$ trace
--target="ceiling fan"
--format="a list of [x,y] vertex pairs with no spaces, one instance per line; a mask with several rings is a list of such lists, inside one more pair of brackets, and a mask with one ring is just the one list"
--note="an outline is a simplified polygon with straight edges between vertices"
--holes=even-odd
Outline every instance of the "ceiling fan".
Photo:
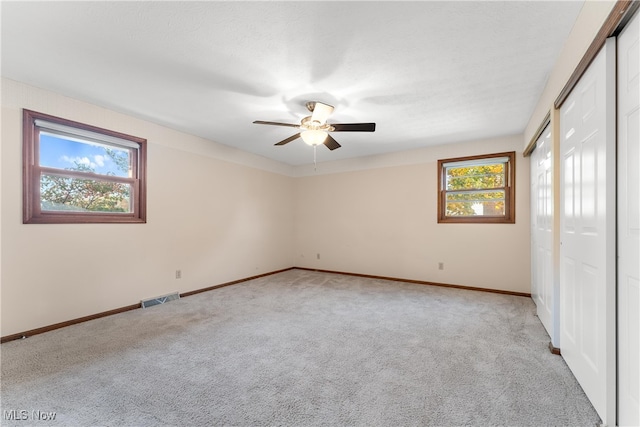
[[319,102],[307,102],[306,107],[312,114],[302,119],[300,124],[294,124],[266,121],[254,121],[253,124],[258,124],[293,127],[302,131],[273,145],[279,146],[284,145],[298,138],[302,138],[305,143],[314,147],[318,145],[323,144],[332,151],[342,146],[328,133],[330,132],[375,132],[376,123],[364,123],[334,124],[326,123],[327,119],[333,111],[335,107]]

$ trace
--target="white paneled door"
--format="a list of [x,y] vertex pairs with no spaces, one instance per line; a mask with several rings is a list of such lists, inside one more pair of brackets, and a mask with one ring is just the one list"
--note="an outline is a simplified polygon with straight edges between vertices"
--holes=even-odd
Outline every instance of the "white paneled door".
[[605,424],[616,425],[616,327],[615,190],[616,174],[615,170],[616,150],[615,131],[616,121],[615,90],[615,39],[608,40],[561,107],[560,135],[560,338],[562,355]]
[[618,110],[618,347],[619,355],[618,362],[619,414],[618,421],[620,426],[640,426],[640,420],[640,315],[640,202],[640,175],[638,171],[640,164],[640,119],[639,115],[640,81],[640,19],[637,13],[635,17],[625,28],[618,40],[618,92],[617,96]]
[[532,297],[537,307],[538,316],[550,336],[553,345],[559,347],[559,340],[555,318],[557,311],[555,306],[558,302],[555,296],[553,254],[553,184],[551,125],[547,125],[536,142],[536,147],[531,156],[531,213]]

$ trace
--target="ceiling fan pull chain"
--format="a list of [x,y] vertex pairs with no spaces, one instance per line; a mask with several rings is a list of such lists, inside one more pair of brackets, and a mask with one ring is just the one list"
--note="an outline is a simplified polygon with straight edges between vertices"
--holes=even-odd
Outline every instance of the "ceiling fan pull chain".
[[317,145],[315,145],[313,146],[314,158],[314,172],[318,171],[317,170],[316,153]]

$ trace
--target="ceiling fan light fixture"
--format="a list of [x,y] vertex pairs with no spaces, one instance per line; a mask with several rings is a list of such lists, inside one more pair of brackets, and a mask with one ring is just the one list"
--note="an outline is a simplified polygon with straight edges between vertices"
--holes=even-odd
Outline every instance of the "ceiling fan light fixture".
[[305,130],[299,134],[305,143],[311,146],[315,146],[324,143],[328,135],[327,132],[320,130]]

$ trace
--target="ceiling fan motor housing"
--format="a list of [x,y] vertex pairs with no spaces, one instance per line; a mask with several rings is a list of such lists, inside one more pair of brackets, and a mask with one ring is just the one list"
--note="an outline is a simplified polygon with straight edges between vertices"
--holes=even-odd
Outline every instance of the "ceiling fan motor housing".
[[317,121],[312,120],[312,116],[307,116],[302,119],[301,122],[300,128],[306,130],[321,130],[326,132],[330,132],[336,129],[328,123],[323,124]]

